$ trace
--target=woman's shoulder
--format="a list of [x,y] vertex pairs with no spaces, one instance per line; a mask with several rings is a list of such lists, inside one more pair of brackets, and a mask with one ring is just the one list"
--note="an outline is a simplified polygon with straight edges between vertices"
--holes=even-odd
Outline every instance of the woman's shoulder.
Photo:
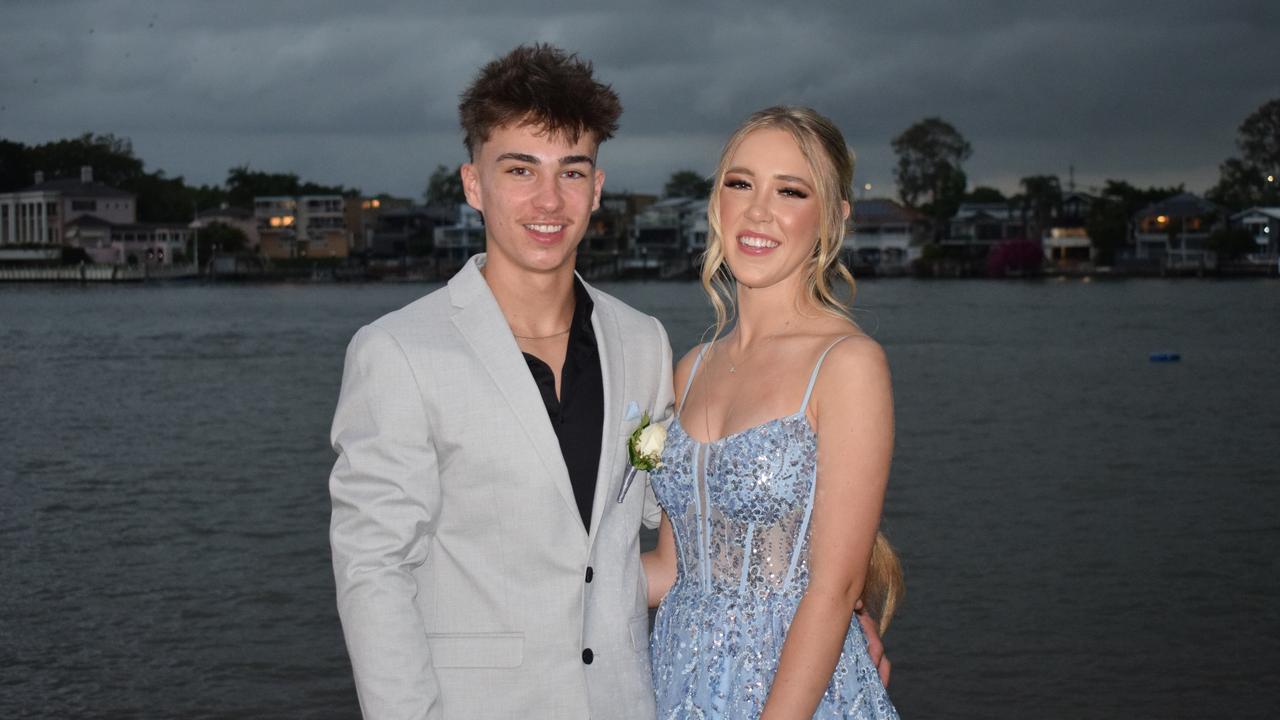
[[888,378],[888,363],[886,354],[880,343],[859,329],[852,326],[844,332],[832,332],[826,341],[828,347],[819,378],[819,384],[829,386],[837,382],[842,388],[850,383],[873,382]]

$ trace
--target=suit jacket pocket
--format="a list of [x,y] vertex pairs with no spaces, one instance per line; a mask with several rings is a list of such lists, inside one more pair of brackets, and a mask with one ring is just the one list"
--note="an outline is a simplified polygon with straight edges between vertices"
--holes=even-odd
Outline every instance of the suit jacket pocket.
[[513,668],[522,665],[524,633],[437,633],[427,635],[433,666],[439,668]]
[[647,613],[632,619],[629,623],[630,635],[633,649],[637,651],[647,651],[649,638],[649,618]]

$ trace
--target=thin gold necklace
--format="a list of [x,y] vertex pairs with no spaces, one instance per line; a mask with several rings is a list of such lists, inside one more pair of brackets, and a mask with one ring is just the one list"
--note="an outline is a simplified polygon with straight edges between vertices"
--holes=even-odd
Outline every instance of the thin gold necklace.
[[572,327],[552,334],[540,336],[525,336],[513,333],[514,338],[528,340],[542,340],[557,337],[569,333]]

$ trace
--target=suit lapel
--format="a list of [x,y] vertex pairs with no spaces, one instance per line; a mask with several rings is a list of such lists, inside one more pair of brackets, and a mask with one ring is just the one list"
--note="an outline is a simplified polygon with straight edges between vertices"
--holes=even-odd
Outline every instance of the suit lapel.
[[594,541],[603,514],[617,490],[624,469],[618,458],[619,434],[622,420],[621,409],[625,403],[625,360],[620,329],[612,307],[592,288],[586,286],[594,301],[593,327],[596,335],[601,368],[604,402],[604,425],[602,430],[601,445],[590,526],[590,539]]
[[471,259],[449,283],[450,298],[456,310],[450,319],[471,348],[476,359],[485,369],[508,403],[517,421],[528,437],[541,463],[576,520],[579,514],[566,465],[540,393],[499,307],[478,268],[482,255]]

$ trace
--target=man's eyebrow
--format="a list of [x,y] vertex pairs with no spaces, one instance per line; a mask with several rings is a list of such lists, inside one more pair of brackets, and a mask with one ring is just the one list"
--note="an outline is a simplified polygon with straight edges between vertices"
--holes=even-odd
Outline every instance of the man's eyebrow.
[[560,164],[565,165],[585,163],[594,167],[595,162],[592,157],[585,155],[568,155],[570,156],[565,156],[560,159]]
[[502,154],[496,158],[496,161],[500,162],[504,160],[513,160],[530,164],[540,164],[540,160],[535,156],[523,153],[508,152]]

